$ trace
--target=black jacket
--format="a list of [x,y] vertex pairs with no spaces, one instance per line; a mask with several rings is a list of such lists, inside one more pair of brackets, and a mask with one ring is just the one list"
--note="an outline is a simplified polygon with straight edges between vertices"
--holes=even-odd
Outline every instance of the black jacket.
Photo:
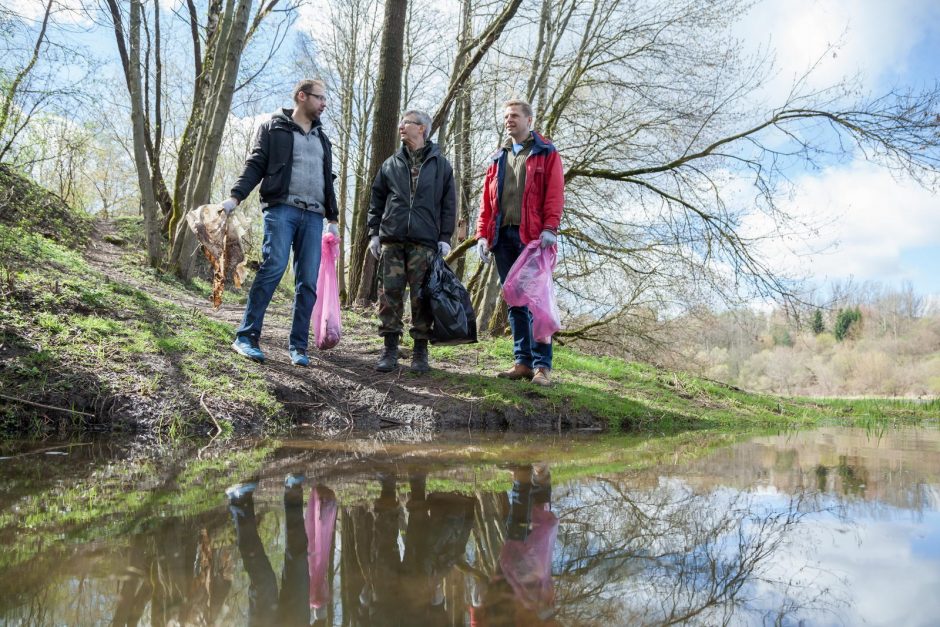
[[382,242],[407,242],[424,244],[436,248],[439,241],[449,242],[454,232],[456,217],[456,193],[452,165],[441,155],[438,145],[429,142],[428,154],[419,172],[415,195],[411,198],[411,178],[409,160],[403,147],[383,163],[372,185],[368,224],[370,236],[378,235]]
[[[292,171],[294,130],[300,128],[291,118],[292,109],[283,109],[259,126],[251,153],[246,160],[245,167],[230,193],[240,201],[247,197],[256,186],[261,182],[259,193],[262,201],[268,205],[282,203],[287,200]],[[323,147],[325,218],[329,221],[338,221],[338,212],[333,183],[331,144],[321,128],[319,134]],[[315,120],[313,126],[322,126],[320,120]]]

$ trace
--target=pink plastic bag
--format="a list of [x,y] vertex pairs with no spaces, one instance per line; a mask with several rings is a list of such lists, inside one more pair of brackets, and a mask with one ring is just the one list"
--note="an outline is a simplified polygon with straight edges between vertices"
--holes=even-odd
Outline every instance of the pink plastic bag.
[[533,335],[538,343],[550,343],[553,334],[561,328],[560,315],[555,296],[552,274],[556,264],[557,251],[554,245],[540,249],[539,240],[534,240],[527,245],[511,268],[503,286],[504,300],[511,306],[527,306],[532,315]]
[[339,343],[341,336],[341,320],[339,300],[339,293],[336,268],[339,251],[339,238],[331,233],[325,233],[322,240],[322,251],[317,286],[318,297],[314,306],[312,319],[314,329],[315,343],[318,349],[329,349],[334,347]]
[[327,606],[330,602],[331,592],[327,577],[333,551],[333,543],[337,510],[337,504],[334,492],[327,487],[318,485],[313,488],[305,513],[305,529],[308,541],[308,564],[310,583],[310,607],[319,608]]
[[551,561],[559,526],[559,519],[548,508],[548,504],[535,504],[532,509],[532,530],[524,541],[516,540],[507,540],[501,549],[500,564],[503,573],[519,601],[530,610],[541,613],[553,606],[554,596]]

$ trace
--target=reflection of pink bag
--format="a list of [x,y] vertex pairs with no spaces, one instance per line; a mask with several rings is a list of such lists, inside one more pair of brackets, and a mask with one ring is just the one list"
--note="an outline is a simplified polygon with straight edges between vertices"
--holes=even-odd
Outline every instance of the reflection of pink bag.
[[556,245],[541,249],[539,240],[534,240],[527,245],[511,268],[503,286],[504,300],[511,306],[527,306],[532,316],[533,336],[538,343],[550,343],[553,334],[561,328],[560,315],[555,296],[552,274],[556,264]]
[[308,563],[310,582],[310,607],[320,608],[330,604],[330,590],[327,576],[332,556],[332,549],[337,511],[337,503],[333,491],[324,486],[315,486],[312,491],[305,514],[305,529],[308,541]]
[[548,504],[535,504],[532,510],[532,530],[524,541],[514,540],[506,540],[500,554],[500,565],[505,578],[512,588],[518,600],[527,608],[541,614],[553,606],[554,600],[554,591],[551,573],[551,560],[560,520],[548,508]]
[[316,346],[320,349],[327,349],[335,347],[340,342],[341,332],[341,319],[339,301],[339,293],[336,268],[339,251],[339,238],[331,233],[325,233],[322,240],[322,253],[317,284],[317,299],[314,306],[312,319]]

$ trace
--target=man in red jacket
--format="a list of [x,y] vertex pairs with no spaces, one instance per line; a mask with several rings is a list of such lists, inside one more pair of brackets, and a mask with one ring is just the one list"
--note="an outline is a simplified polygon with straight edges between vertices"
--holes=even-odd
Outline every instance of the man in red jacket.
[[[511,267],[527,244],[537,238],[543,248],[555,244],[564,204],[564,177],[561,159],[555,147],[550,141],[531,130],[533,115],[531,106],[522,100],[511,100],[505,104],[504,125],[509,136],[503,146],[493,155],[486,174],[477,229],[477,250],[482,262],[488,263],[492,252],[501,284],[505,281]],[[515,366],[497,376],[514,380],[527,379],[538,385],[547,386],[551,384],[552,344],[536,342],[533,336],[531,315],[527,307],[509,307],[509,319],[514,341]]]

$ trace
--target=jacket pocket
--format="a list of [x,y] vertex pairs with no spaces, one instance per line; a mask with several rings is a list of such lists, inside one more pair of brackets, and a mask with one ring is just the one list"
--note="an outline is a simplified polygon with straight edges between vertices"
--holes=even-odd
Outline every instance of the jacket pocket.
[[260,188],[259,193],[262,198],[273,195],[276,196],[285,194],[287,190],[283,188],[285,168],[286,163],[280,163],[269,166],[268,171],[264,176]]

